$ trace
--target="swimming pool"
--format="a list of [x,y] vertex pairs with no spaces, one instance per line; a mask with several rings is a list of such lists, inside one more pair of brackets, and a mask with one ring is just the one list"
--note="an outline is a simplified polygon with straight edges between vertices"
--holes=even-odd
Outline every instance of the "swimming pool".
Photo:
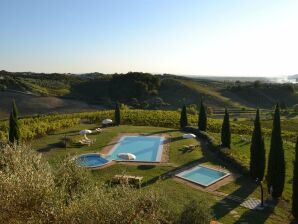
[[176,175],[177,176],[181,178],[198,184],[206,187],[230,175],[228,172],[221,171],[206,167],[202,166],[197,166],[189,170],[184,171]]
[[119,152],[120,153],[130,153],[136,156],[136,159],[132,161],[145,162],[160,162],[161,160],[163,147],[164,137],[156,136],[123,136],[119,141],[113,148],[109,153],[106,158],[110,160],[123,161],[128,161],[118,157]]
[[106,159],[99,154],[95,153],[91,153],[89,154],[84,154],[77,157],[76,160],[77,164],[82,167],[94,168],[102,166],[108,164],[110,161]]

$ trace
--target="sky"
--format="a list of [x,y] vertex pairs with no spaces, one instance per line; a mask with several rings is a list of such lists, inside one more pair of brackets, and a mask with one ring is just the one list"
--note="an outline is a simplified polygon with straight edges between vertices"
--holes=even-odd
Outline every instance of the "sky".
[[107,73],[125,73],[131,71],[138,71],[154,73],[166,73],[186,75],[241,76],[277,76],[298,74],[298,0],[293,0],[0,0],[0,70],[17,71],[76,73],[98,72]]

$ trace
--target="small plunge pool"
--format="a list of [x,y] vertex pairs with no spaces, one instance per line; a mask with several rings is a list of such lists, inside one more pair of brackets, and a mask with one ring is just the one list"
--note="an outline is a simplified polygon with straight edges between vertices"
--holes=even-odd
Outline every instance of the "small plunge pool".
[[103,166],[111,162],[112,161],[110,161],[103,157],[99,154],[95,153],[92,153],[88,154],[83,154],[77,157],[76,160],[77,164],[82,167],[93,168],[94,168],[98,167]]
[[194,168],[184,171],[176,175],[176,176],[194,183],[207,187],[216,182],[230,175],[230,173],[223,171],[214,169],[199,165],[200,166],[195,166]]

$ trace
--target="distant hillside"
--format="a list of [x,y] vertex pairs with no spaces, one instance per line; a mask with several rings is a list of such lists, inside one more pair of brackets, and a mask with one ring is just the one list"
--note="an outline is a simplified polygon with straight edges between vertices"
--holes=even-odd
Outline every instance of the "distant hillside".
[[267,108],[272,108],[276,103],[280,103],[282,107],[290,107],[298,103],[297,85],[288,83],[284,84],[276,84],[268,83],[255,82],[251,83],[234,83],[233,85],[229,85],[225,88],[221,90],[221,94],[226,97],[235,102],[251,107]]
[[288,79],[298,79],[298,74],[289,76],[288,75]]
[[104,107],[93,105],[91,105],[84,102],[70,99],[64,99],[56,97],[50,96],[37,96],[20,93],[14,92],[4,91],[0,92],[0,119],[7,118],[9,115],[11,108],[11,103],[12,99],[15,99],[21,116],[36,114],[62,113],[67,113],[85,111],[91,111],[101,109]]
[[215,110],[222,109],[225,107],[235,110],[239,110],[257,107],[267,109],[272,108],[274,104],[278,102],[285,106],[291,106],[298,103],[297,84],[275,84],[258,81],[232,81],[212,80],[171,75],[152,75],[148,73],[131,72],[126,74],[110,74],[92,73],[79,75],[63,74],[12,73],[0,70],[0,109],[4,115],[8,110],[2,108],[9,108],[12,98],[21,99],[19,104],[21,104],[25,114],[31,113],[58,112],[86,110],[103,106],[108,107],[113,107],[116,101],[126,104],[133,108],[152,109],[175,109],[179,108],[184,104],[194,104],[198,105],[202,97],[209,108],[211,107]]

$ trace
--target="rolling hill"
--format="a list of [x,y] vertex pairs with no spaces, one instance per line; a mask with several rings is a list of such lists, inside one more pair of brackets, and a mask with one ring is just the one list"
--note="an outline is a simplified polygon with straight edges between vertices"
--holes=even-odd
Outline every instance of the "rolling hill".
[[298,103],[297,84],[279,84],[257,81],[221,81],[178,76],[166,74],[162,75],[152,75],[148,73],[131,72],[126,74],[110,74],[92,73],[79,75],[69,74],[57,74],[17,73],[0,71],[0,117],[7,117],[10,109],[11,101],[14,97],[20,108],[21,115],[26,115],[40,113],[53,113],[72,112],[86,110],[95,110],[104,107],[112,107],[116,101],[130,106],[134,108],[175,110],[185,103],[186,105],[193,104],[198,105],[202,97],[209,108],[210,107],[215,111],[222,111],[224,107],[237,111],[246,110],[253,110],[257,107],[264,109],[271,109],[275,103],[279,102],[285,107],[290,107]]

